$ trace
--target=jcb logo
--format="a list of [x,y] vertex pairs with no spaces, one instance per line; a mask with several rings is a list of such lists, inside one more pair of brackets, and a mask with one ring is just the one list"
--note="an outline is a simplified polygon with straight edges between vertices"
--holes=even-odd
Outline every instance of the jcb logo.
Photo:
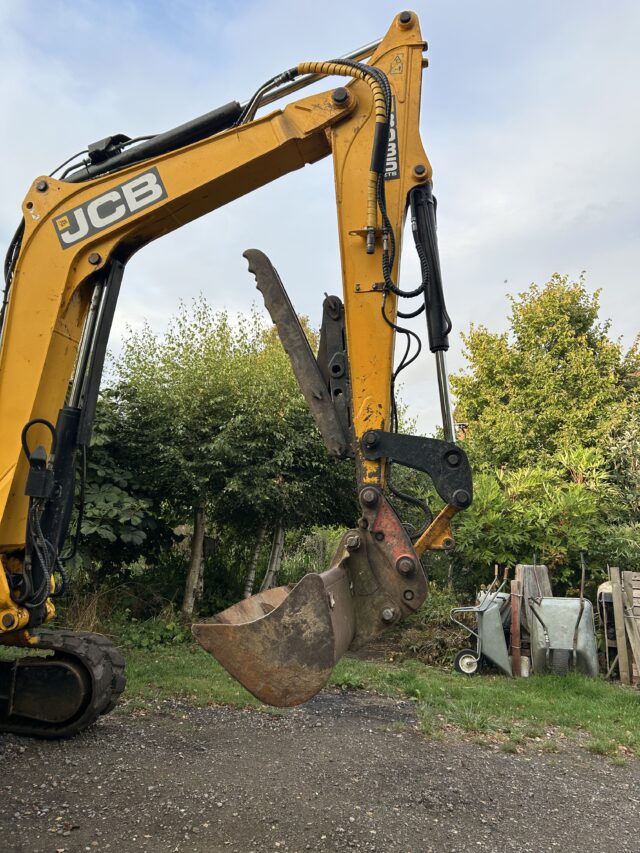
[[87,202],[61,215],[54,220],[56,231],[63,248],[67,248],[117,222],[127,218],[137,212],[167,197],[167,193],[157,169],[153,168],[148,171]]

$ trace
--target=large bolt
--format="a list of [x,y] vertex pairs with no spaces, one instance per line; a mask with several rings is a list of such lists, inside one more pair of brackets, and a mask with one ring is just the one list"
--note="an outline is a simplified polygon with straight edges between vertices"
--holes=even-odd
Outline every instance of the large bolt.
[[96,265],[100,264],[100,263],[102,259],[100,254],[96,252],[89,254],[88,260],[90,264],[95,266]]
[[352,534],[347,537],[345,542],[347,550],[351,551],[356,550],[360,547],[360,537],[356,534]]
[[462,508],[468,507],[471,503],[471,496],[466,490],[462,489],[458,489],[453,493],[452,497],[452,501],[455,506]]
[[406,589],[403,594],[404,599],[407,601],[411,601],[415,598],[415,594],[413,590],[409,589]]
[[402,556],[397,560],[396,564],[396,568],[399,573],[405,576],[412,574],[415,570],[415,563],[413,559],[409,556]]
[[414,166],[413,171],[414,176],[418,181],[422,181],[426,180],[427,174],[427,170],[425,164],[418,164]]
[[43,180],[39,180],[35,187],[38,192],[44,192],[48,189],[48,185],[47,181]]
[[365,488],[361,493],[360,499],[362,504],[367,507],[371,507],[375,506],[378,500],[378,494],[376,490],[372,488]]
[[372,430],[368,430],[363,437],[363,441],[366,447],[371,449],[375,447],[379,442],[379,438],[376,432]]
[[4,628],[10,628],[14,625],[15,621],[15,617],[10,613],[5,613],[2,617],[2,624]]
[[404,11],[399,14],[398,19],[400,23],[405,26],[411,23],[412,19],[412,13],[409,11]]
[[443,547],[443,548],[447,549],[451,548],[454,544],[454,540],[452,538],[448,537],[444,538],[442,543]]
[[456,467],[460,464],[461,458],[460,453],[456,450],[449,450],[445,455],[445,459],[448,465],[452,467]]
[[396,613],[394,608],[390,607],[387,607],[382,610],[381,615],[383,621],[389,623],[393,621],[395,617]]
[[343,87],[339,87],[334,90],[332,94],[332,99],[334,103],[338,106],[344,106],[349,100],[349,93],[347,89]]

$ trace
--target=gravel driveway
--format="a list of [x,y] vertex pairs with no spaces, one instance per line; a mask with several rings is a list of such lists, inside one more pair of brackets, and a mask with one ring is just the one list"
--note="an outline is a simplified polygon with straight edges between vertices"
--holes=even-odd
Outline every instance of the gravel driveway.
[[640,761],[621,766],[577,750],[551,755],[516,755],[468,742],[437,742],[415,732],[413,705],[368,694],[326,692],[302,708],[278,716],[218,707],[198,708],[170,702],[145,715],[111,714],[91,730],[67,742],[38,742],[7,735],[0,749],[3,788],[0,815],[0,849],[5,853],[55,853],[59,851],[186,851],[190,853],[360,850],[446,853],[450,851],[581,851],[640,851]]

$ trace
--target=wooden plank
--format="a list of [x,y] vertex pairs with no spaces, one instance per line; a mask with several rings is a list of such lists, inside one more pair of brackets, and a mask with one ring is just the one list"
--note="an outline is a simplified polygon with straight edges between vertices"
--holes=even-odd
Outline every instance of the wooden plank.
[[628,641],[632,651],[634,661],[632,682],[635,684],[639,681],[640,667],[640,632],[638,622],[635,617],[632,604],[633,600],[633,573],[626,571],[622,573],[622,583],[623,603],[625,615],[625,625],[627,632]]
[[520,580],[512,580],[510,585],[511,597],[511,639],[512,673],[514,677],[521,677],[521,643],[520,620],[521,605],[522,597]]
[[627,645],[623,603],[622,598],[622,588],[619,568],[610,566],[609,573],[612,589],[612,594],[619,665],[620,679],[622,684],[629,685],[631,681],[630,672],[630,664],[627,649]]
[[636,617],[640,617],[640,572],[629,572],[633,597],[633,612]]
[[633,664],[631,678],[631,682],[635,685],[638,681],[638,675],[640,672],[640,635],[635,619],[630,613],[625,613],[625,625],[627,636],[633,659]]
[[618,656],[617,653],[613,660],[608,669],[605,677],[610,678],[612,674],[612,672],[615,666],[618,662]]

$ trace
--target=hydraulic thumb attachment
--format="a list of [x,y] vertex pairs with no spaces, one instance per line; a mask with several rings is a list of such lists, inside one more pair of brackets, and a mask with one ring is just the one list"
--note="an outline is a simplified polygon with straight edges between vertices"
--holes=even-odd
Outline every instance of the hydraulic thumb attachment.
[[283,346],[289,357],[293,371],[330,456],[342,459],[349,454],[348,438],[338,417],[326,383],[300,322],[281,280],[270,260],[261,250],[249,249],[242,254],[248,261],[249,271],[255,275],[257,289],[262,293],[266,307],[276,327]]
[[205,622],[193,626],[193,632],[199,643],[257,698],[269,704],[284,707],[300,704],[314,696],[326,683],[335,664],[346,651],[357,649],[417,609],[425,599],[427,590],[426,578],[405,528],[378,488],[366,485],[359,494],[362,513],[358,528],[347,531],[342,538],[330,568],[321,574],[307,574],[296,586],[271,589],[240,602]]

